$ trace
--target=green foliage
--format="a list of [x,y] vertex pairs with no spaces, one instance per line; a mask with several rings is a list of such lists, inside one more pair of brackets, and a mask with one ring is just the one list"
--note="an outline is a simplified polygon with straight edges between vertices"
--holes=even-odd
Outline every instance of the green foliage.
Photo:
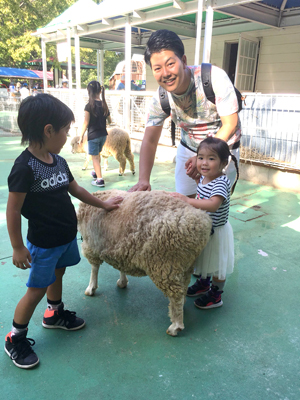
[[[23,68],[26,61],[37,58],[41,58],[41,51],[40,38],[32,37],[31,33],[46,25],[77,1],[75,0],[0,0],[0,66]],[[106,51],[104,55],[104,85],[108,87],[110,77],[119,61],[123,60],[124,54]],[[80,60],[89,63],[96,65],[97,61],[96,51],[88,49],[80,49]],[[82,69],[81,73],[82,87],[86,87],[91,80],[97,79],[97,70],[93,69]],[[56,60],[56,44],[47,44],[47,58],[52,57]],[[54,66],[59,67],[58,61],[54,61]],[[93,0],[98,4],[102,0]],[[73,58],[74,63],[74,48],[72,48]]]
[[23,62],[33,58],[41,57],[40,39],[31,36],[31,33],[44,26],[65,10],[76,1],[74,0],[9,0],[0,0],[0,8],[1,12],[0,17],[0,65],[10,67],[20,67]]
[[104,72],[105,70],[104,79],[104,86],[107,88],[109,85],[109,79],[111,75],[112,75],[115,69],[115,68],[119,62],[124,60],[124,53],[117,53],[109,51],[105,51],[104,62]]

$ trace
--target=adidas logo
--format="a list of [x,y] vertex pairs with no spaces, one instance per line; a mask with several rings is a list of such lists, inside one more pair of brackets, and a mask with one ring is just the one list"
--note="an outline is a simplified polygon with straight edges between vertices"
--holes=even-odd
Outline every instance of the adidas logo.
[[55,186],[58,184],[62,184],[64,182],[68,182],[68,178],[66,173],[63,173],[63,175],[60,171],[58,175],[54,174],[52,176],[50,179],[45,179],[41,182],[41,186],[43,189]]

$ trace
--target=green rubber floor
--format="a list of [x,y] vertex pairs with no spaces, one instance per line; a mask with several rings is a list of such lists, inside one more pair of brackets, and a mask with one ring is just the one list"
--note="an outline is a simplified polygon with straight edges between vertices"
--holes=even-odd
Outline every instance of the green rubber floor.
[[[39,304],[30,323],[28,336],[36,340],[34,348],[40,359],[40,364],[32,370],[22,370],[14,366],[3,349],[0,353],[0,400],[82,400],[98,399],[147,400],[229,399],[248,400],[300,400],[300,376],[299,372],[300,336],[299,283],[300,195],[240,180],[231,201],[230,218],[235,238],[235,270],[227,281],[223,297],[224,307],[211,310],[200,310],[193,306],[193,298],[187,298],[184,317],[185,329],[175,338],[167,335],[166,330],[169,325],[168,301],[148,277],[140,278],[129,277],[128,289],[120,289],[115,285],[120,273],[105,263],[100,269],[98,290],[93,298],[83,295],[89,281],[90,266],[84,257],[77,266],[68,269],[64,279],[63,300],[67,308],[86,320],[84,329],[72,332],[44,329],[41,323],[46,304],[46,298]],[[19,270],[12,263],[12,251],[6,227],[5,214],[8,193],[7,178],[14,160],[21,152],[20,137],[0,137],[0,238],[1,294],[0,317],[0,339],[4,347],[5,335],[10,331],[15,306],[25,292],[28,271]],[[174,163],[155,163],[152,176],[152,189],[174,191]],[[77,182],[91,192],[99,189],[92,186],[89,171],[82,171],[83,156],[71,154],[66,145],[61,154],[66,158]],[[125,177],[118,177],[118,163],[110,157],[110,168],[105,174],[106,189],[113,188],[127,189],[138,181],[127,169]],[[22,232],[26,235],[26,223],[24,219]],[[136,153],[135,158],[137,172],[139,157]]]

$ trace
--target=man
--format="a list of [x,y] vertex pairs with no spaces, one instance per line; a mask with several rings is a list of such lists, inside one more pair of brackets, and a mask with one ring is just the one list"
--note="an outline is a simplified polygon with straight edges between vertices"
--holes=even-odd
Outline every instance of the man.
[[21,99],[23,100],[30,95],[29,88],[28,90],[28,85],[25,81],[25,83],[23,83],[21,90],[20,88]]
[[62,88],[64,89],[68,89],[68,80],[62,80]]
[[[196,193],[196,184],[194,179],[199,175],[196,166],[196,151],[200,142],[208,136],[215,136],[226,141],[230,146],[232,152],[239,160],[239,151],[238,146],[241,134],[239,118],[237,114],[238,104],[234,88],[227,74],[219,68],[212,66],[211,79],[216,99],[216,105],[210,102],[205,96],[201,78],[201,66],[188,67],[183,44],[180,38],[173,32],[166,30],[158,30],[152,34],[148,41],[145,53],[145,61],[151,68],[156,81],[167,91],[171,110],[171,117],[175,124],[181,128],[181,141],[177,150],[175,174],[176,191],[185,195],[194,197]],[[148,119],[140,153],[139,182],[129,190],[131,191],[142,190],[151,190],[150,176],[154,161],[157,146],[167,114],[162,110],[158,90],[150,103]],[[235,167],[227,166],[227,175],[233,184],[235,177]]]

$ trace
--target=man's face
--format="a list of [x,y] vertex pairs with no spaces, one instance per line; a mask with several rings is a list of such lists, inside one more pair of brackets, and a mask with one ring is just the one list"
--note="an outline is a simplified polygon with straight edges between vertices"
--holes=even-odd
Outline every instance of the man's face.
[[180,95],[186,91],[189,84],[189,74],[186,74],[186,56],[184,55],[181,60],[173,51],[168,50],[164,50],[158,53],[153,53],[150,59],[152,71],[155,78],[159,85],[169,92]]

